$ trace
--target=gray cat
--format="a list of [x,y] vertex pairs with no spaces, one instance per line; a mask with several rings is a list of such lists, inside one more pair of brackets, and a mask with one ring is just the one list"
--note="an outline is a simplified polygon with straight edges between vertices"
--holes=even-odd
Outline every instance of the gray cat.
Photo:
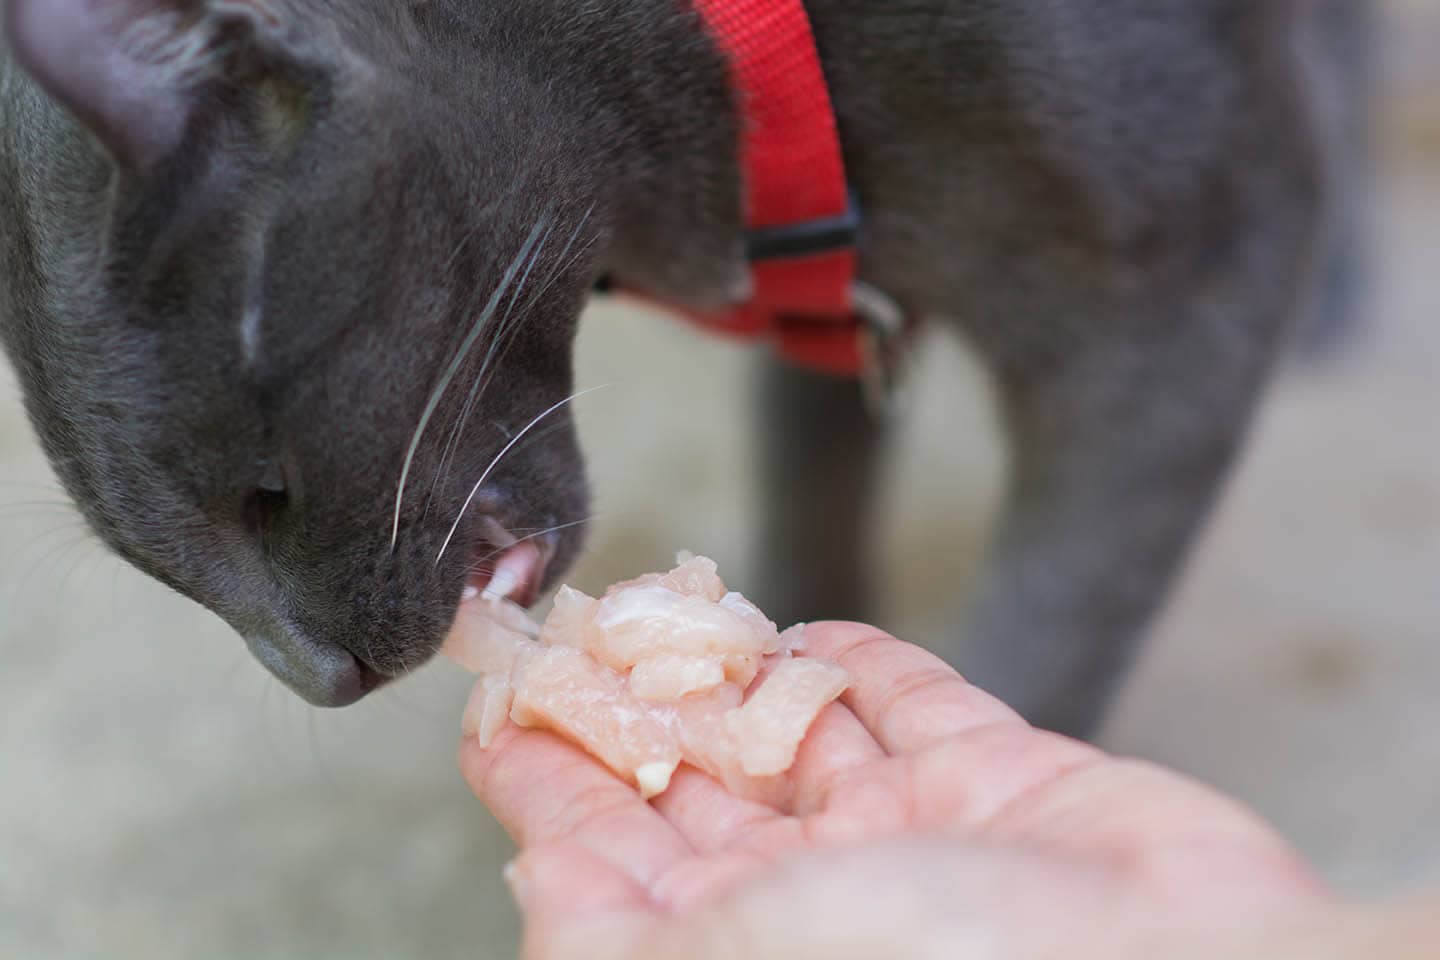
[[[466,586],[482,583],[519,534],[545,531],[518,595],[530,600],[576,557],[588,494],[568,406],[575,321],[597,278],[607,274],[686,305],[721,305],[747,289],[736,118],[724,60],[685,0],[7,0],[0,72],[0,329],[48,457],[94,530],[122,557],[224,617],[277,676],[313,704],[343,705],[433,656]],[[1091,730],[1217,493],[1293,320],[1305,310],[1332,253],[1332,212],[1357,141],[1365,5],[1346,0],[807,0],[864,220],[860,275],[914,315],[960,328],[991,368],[1012,441],[1010,504],[965,639],[965,671],[1043,725],[1081,735]],[[759,391],[770,507],[761,520],[771,613],[784,620],[869,614],[866,524],[884,428],[866,416],[855,384],[773,367]]]

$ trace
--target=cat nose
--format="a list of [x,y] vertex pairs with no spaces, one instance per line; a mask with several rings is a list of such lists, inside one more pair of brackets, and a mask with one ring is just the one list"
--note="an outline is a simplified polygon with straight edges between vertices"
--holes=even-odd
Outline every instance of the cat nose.
[[245,634],[245,642],[258,661],[288,688],[316,707],[343,707],[355,703],[384,682],[383,678],[348,651],[334,644],[307,636],[303,630],[286,623],[275,622]]

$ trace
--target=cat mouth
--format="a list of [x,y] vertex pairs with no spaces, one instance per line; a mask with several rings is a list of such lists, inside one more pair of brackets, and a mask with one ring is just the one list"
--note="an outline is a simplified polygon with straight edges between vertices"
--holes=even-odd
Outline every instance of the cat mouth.
[[546,570],[555,550],[555,534],[526,537],[517,537],[495,519],[487,516],[481,522],[482,537],[476,546],[471,568],[462,595],[462,603],[482,599],[490,601],[504,599],[528,608],[536,602],[543,583]]

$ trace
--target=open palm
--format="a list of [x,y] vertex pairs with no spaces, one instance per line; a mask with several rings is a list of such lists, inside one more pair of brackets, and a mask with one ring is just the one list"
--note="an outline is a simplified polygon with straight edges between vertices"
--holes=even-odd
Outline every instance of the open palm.
[[794,809],[782,811],[736,799],[702,773],[683,767],[669,791],[649,804],[582,751],[550,734],[510,727],[485,751],[471,738],[461,748],[460,763],[469,783],[521,846],[510,876],[526,916],[526,956],[538,958],[733,958],[1156,956],[1156,943],[1206,933],[1214,923],[1243,924],[1307,906],[1326,894],[1277,836],[1240,806],[1179,775],[1031,728],[1012,711],[921,649],[857,624],[821,624],[808,628],[809,655],[836,659],[851,672],[856,685],[818,719],[796,759]]

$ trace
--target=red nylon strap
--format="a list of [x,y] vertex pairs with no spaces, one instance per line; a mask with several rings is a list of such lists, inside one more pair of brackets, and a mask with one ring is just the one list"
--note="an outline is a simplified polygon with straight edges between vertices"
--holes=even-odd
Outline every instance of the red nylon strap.
[[[807,14],[800,0],[694,0],[716,42],[729,57],[743,124],[741,159],[746,195],[746,222],[751,231],[795,226],[840,218],[849,210],[848,188],[834,112]],[[856,251],[849,247],[829,252],[763,260],[752,264],[755,288],[752,301],[718,313],[687,312],[691,319],[719,332],[748,337],[771,336],[783,357],[802,365],[834,373],[857,374],[863,365],[851,292],[856,270]]]

